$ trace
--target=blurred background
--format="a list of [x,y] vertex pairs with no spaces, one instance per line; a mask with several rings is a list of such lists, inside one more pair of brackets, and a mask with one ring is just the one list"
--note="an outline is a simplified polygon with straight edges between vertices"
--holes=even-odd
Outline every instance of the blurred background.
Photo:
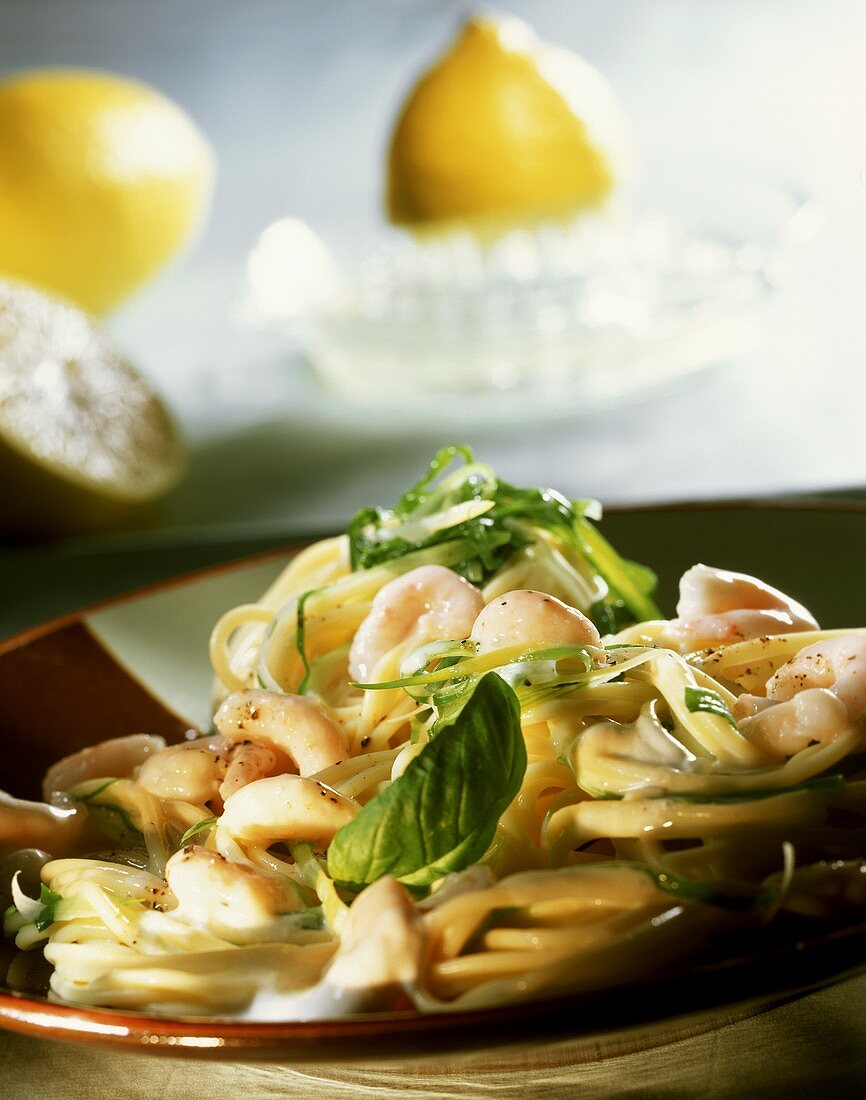
[[[217,160],[212,206],[196,242],[105,318],[109,333],[171,407],[190,451],[188,471],[152,520],[166,538],[238,528],[301,534],[340,526],[358,504],[391,501],[443,442],[469,442],[508,479],[619,503],[866,486],[863,420],[866,280],[866,7],[858,0],[542,0],[500,3],[496,10],[528,20],[542,40],[573,50],[598,70],[614,89],[631,133],[631,168],[622,176],[624,201],[648,217],[685,218],[685,242],[663,240],[664,262],[640,273],[640,321],[614,349],[606,335],[582,359],[586,371],[619,380],[612,388],[584,387],[581,372],[523,382],[509,397],[509,381],[473,377],[483,345],[462,297],[453,308],[449,287],[436,286],[438,319],[466,350],[465,385],[437,390],[435,364],[426,361],[424,325],[408,339],[377,328],[377,339],[396,342],[400,398],[358,351],[357,330],[336,327],[344,389],[309,368],[310,346],[321,346],[322,326],[261,298],[270,260],[248,263],[266,228],[286,217],[302,220],[317,236],[305,251],[273,260],[276,279],[304,286],[337,267],[350,282],[370,278],[369,258],[390,270],[385,299],[427,244],[401,244],[398,230],[385,230],[387,146],[402,105],[419,74],[445,52],[476,6],[450,0],[244,0],[0,0],[0,76],[42,65],[103,69],[147,82],[180,105],[205,133]],[[494,256],[484,244],[464,262],[485,268],[473,295],[497,294],[503,270],[521,318],[536,307],[534,280],[586,279],[586,270],[563,272],[529,230]],[[671,279],[694,289],[686,325],[647,358],[644,333],[683,302],[671,302]],[[596,234],[582,253],[610,265],[637,223],[625,219],[612,246]],[[443,260],[446,281],[461,272],[463,240]],[[521,247],[532,252],[529,277],[520,268]],[[515,351],[534,368],[537,348]],[[726,297],[726,309],[713,313],[715,295]]]

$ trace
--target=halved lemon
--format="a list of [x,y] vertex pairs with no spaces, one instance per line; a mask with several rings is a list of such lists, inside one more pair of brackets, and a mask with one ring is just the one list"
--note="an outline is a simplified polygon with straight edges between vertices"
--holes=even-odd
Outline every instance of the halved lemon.
[[0,280],[0,530],[17,534],[79,534],[124,524],[178,482],[184,467],[184,449],[169,413],[151,387],[82,311],[22,284]]
[[571,218],[575,213],[604,204],[624,176],[629,158],[627,125],[613,90],[597,70],[572,52],[540,41],[526,24],[514,18],[478,17],[469,20],[452,46],[415,84],[396,123],[389,150],[387,203],[390,220],[418,231],[452,227],[492,228]]

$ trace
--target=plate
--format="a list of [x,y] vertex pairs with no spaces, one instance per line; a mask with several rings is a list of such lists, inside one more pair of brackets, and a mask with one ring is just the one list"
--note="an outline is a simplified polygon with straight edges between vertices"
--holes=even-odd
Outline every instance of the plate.
[[[778,945],[709,965],[691,967],[652,980],[580,996],[484,1011],[421,1017],[407,1012],[326,1021],[259,1024],[212,1018],[170,1018],[66,1005],[0,988],[0,1026],[57,1039],[71,1039],[168,1052],[302,1060],[481,1049],[565,1041],[570,1061],[589,1061],[694,1035],[866,969],[866,923],[818,934],[794,945]],[[24,632],[0,645],[0,733],[8,750],[0,756],[0,787],[22,797],[37,797],[41,775],[52,761],[93,741],[146,730],[178,741],[190,727],[205,728],[210,716],[207,640],[213,621],[231,605],[257,597],[298,548],[269,553],[167,581]],[[672,608],[678,575],[695,560],[754,573],[797,595],[828,628],[866,623],[866,588],[856,584],[866,547],[866,507],[853,504],[792,505],[761,501],[664,506],[610,512],[603,529],[624,553],[651,561],[659,572],[661,606]]]

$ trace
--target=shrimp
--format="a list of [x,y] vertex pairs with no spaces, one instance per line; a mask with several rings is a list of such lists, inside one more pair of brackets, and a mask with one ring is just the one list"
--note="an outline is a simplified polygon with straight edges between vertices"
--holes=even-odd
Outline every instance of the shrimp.
[[171,916],[182,922],[236,942],[250,943],[269,939],[268,930],[280,916],[301,906],[301,895],[286,879],[264,874],[248,866],[230,861],[220,854],[192,844],[175,853],[166,864],[166,880],[178,903]]
[[766,698],[745,695],[740,697],[734,707],[734,716],[741,719],[740,728],[753,744],[776,757],[790,756],[812,744],[827,744],[866,713],[866,635],[852,634],[823,640],[806,647],[778,669],[766,684]]
[[217,798],[226,767],[226,742],[220,737],[203,737],[172,746],[146,760],[140,768],[137,779],[142,788],[162,799],[184,801],[197,805],[204,805]]
[[219,798],[224,802],[234,793],[250,783],[262,778],[280,774],[288,770],[288,763],[278,751],[268,745],[249,740],[233,744],[228,751],[228,761],[224,776],[219,788]]
[[325,849],[340,828],[354,819],[360,809],[359,805],[320,782],[291,774],[261,779],[246,786],[227,799],[215,832],[216,848],[225,855],[236,855],[236,844],[249,844],[266,847],[279,841],[307,841],[319,848]]
[[481,611],[472,627],[469,639],[475,643],[480,654],[510,645],[523,644],[527,649],[568,645],[579,646],[600,646],[600,636],[595,626],[582,612],[550,595],[532,590],[514,590],[494,599]]
[[164,800],[179,800],[198,805],[213,805],[218,809],[224,800],[245,784],[273,774],[278,769],[286,770],[288,765],[272,748],[247,741],[235,744],[221,736],[210,736],[174,745],[146,759],[138,772],[138,782],[146,790]]
[[477,589],[453,571],[439,565],[427,565],[415,569],[387,583],[374,597],[370,611],[357,630],[350,649],[349,670],[354,680],[364,683],[372,682],[376,667],[386,654],[400,644],[411,639],[418,645],[437,640],[461,640],[467,637],[484,605],[482,596]]
[[384,876],[363,891],[351,907],[342,930],[340,947],[324,977],[325,984],[341,990],[352,991],[361,999],[352,1005],[355,1011],[369,1011],[391,1007],[402,992],[410,990],[417,984],[421,967],[424,943],[422,920],[405,889],[392,876]]
[[769,635],[819,629],[816,620],[806,608],[778,590],[751,576],[699,564],[686,571],[680,581],[680,597],[677,607],[677,618],[671,621],[658,642],[683,653]]
[[127,778],[147,759],[165,749],[166,743],[162,737],[139,734],[104,741],[96,745],[87,747],[56,762],[46,773],[43,783],[43,797],[46,802],[58,806],[69,805],[68,790],[90,778]]
[[850,634],[824,640],[802,649],[797,655],[780,667],[767,683],[767,697],[775,701],[788,701],[808,687],[829,689],[845,705],[849,720],[853,722],[860,718],[866,709],[866,635]]
[[350,753],[347,734],[315,698],[260,690],[249,690],[230,695],[219,708],[214,718],[216,728],[228,743],[265,744],[288,756],[303,776],[314,774],[344,760]]

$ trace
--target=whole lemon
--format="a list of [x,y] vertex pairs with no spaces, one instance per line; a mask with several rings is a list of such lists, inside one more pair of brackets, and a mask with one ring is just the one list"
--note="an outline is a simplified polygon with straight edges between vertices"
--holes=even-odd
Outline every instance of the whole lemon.
[[152,275],[190,238],[204,216],[213,181],[213,158],[208,143],[192,119],[177,105],[147,85],[109,73],[58,69],[20,73],[0,82],[0,272],[57,293],[93,313],[101,314],[112,308]]
[[450,50],[420,79],[410,95],[396,124],[389,151],[388,210],[391,221],[418,228],[443,223],[524,223],[565,216],[603,203],[613,191],[627,157],[627,128],[613,91],[598,72],[570,51],[540,42],[529,27],[517,19],[471,18]]

